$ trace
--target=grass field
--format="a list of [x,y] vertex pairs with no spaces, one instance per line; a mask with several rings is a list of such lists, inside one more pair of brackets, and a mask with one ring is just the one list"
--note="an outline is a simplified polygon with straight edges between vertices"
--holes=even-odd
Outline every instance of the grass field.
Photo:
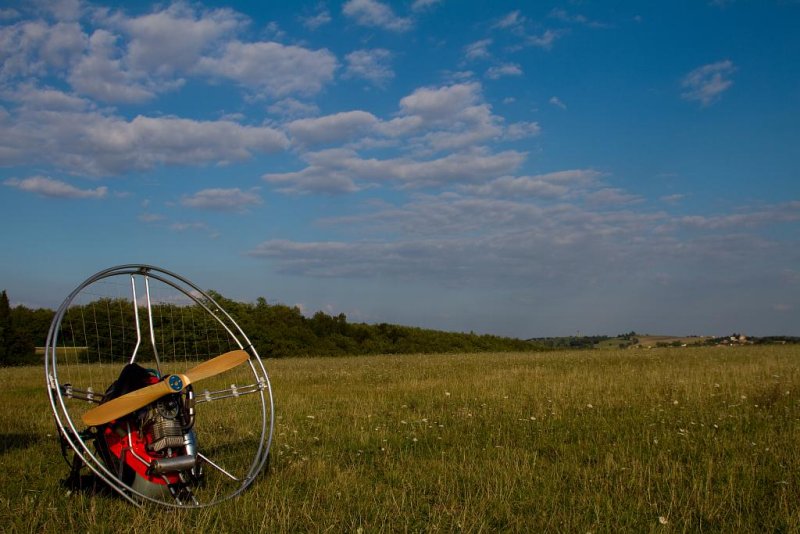
[[276,397],[276,432],[270,469],[242,496],[215,508],[175,512],[152,508],[138,509],[115,497],[70,494],[59,484],[68,472],[58,450],[40,367],[0,369],[2,411],[0,415],[0,530],[25,532],[280,531],[378,532],[382,531],[659,532],[799,532],[800,523],[800,348],[788,345],[777,347],[734,347],[424,356],[388,356],[267,361]]

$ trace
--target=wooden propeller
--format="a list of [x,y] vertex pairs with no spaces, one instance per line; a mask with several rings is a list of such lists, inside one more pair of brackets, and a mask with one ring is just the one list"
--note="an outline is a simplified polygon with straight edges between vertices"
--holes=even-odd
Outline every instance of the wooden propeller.
[[163,380],[155,384],[141,388],[111,400],[92,409],[83,414],[82,419],[87,426],[97,426],[126,415],[168,394],[182,392],[188,385],[216,375],[238,366],[249,359],[248,353],[243,350],[236,350],[221,355],[200,364],[182,374],[169,375]]

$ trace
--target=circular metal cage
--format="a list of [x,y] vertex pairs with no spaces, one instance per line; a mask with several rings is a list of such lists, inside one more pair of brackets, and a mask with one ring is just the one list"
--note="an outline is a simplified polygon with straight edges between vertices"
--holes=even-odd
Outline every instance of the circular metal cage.
[[[137,505],[148,501],[172,507],[205,507],[237,495],[250,485],[267,464],[274,426],[272,389],[264,364],[242,329],[216,300],[183,277],[153,266],[132,264],[113,267],[94,274],[75,289],[57,310],[49,331],[45,357],[45,372],[49,397],[62,445],[73,450],[73,476],[85,466],[122,497]],[[110,387],[131,364],[148,370],[154,381],[163,380],[173,382],[177,375],[233,351],[240,355],[241,363],[194,383],[175,399],[191,413],[191,427],[157,459],[136,452],[134,438],[143,440],[144,429],[136,427],[133,413],[112,422],[91,426],[82,421],[87,412],[108,401]],[[116,440],[120,462],[109,461],[108,437]]]

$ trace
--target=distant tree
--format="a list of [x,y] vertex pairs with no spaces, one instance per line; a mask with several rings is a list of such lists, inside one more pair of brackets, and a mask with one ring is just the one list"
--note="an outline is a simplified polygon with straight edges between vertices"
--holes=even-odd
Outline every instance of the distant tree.
[[26,321],[17,311],[30,312],[27,308],[21,306],[11,309],[6,291],[4,289],[0,294],[0,365],[16,365],[33,363],[35,356],[35,342],[31,331],[26,328]]
[[6,292],[4,289],[0,295],[0,365],[8,365],[8,357],[7,342],[10,335],[11,322],[10,319],[10,306],[8,297]]

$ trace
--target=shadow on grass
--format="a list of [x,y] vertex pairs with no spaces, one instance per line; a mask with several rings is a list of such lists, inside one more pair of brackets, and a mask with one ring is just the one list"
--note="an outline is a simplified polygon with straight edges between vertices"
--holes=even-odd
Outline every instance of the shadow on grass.
[[35,434],[11,433],[0,434],[0,455],[4,454],[13,450],[21,449],[25,449],[35,445],[42,441],[42,436]]
[[82,474],[77,476],[71,475],[60,481],[63,488],[75,493],[81,493],[90,496],[101,496],[105,498],[118,499],[123,499],[117,492],[112,490],[107,484],[94,474]]

